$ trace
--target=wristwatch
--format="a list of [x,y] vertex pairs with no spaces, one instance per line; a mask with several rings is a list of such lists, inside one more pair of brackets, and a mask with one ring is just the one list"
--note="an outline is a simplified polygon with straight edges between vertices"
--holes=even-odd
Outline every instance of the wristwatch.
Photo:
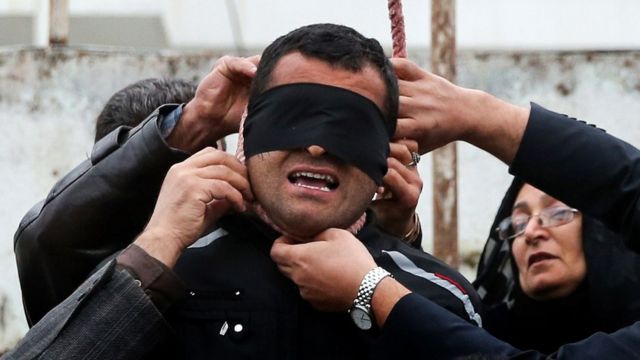
[[353,321],[358,328],[364,330],[368,330],[372,328],[373,324],[373,315],[371,309],[371,301],[373,293],[375,289],[382,279],[388,276],[393,276],[387,271],[379,266],[367,272],[362,281],[359,287],[357,295],[349,312],[350,315]]

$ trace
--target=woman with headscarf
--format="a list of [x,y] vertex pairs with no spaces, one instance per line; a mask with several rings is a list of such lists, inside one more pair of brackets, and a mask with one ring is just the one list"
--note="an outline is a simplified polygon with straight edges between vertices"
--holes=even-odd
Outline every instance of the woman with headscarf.
[[598,331],[611,332],[640,320],[640,256],[626,249],[621,239],[607,229],[598,221],[583,214],[516,178],[506,193],[493,224],[479,264],[477,278],[474,284],[485,306],[484,327],[494,335],[522,349],[534,349],[547,353],[555,351],[560,345],[583,339]]

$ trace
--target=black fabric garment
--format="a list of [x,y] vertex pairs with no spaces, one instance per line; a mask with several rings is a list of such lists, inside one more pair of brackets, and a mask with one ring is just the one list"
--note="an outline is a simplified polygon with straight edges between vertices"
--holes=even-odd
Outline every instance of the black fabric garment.
[[611,334],[599,332],[579,342],[564,345],[555,353],[548,355],[532,350],[518,349],[509,344],[494,337],[483,329],[468,325],[424,297],[410,294],[400,299],[393,308],[387,319],[375,348],[373,359],[414,359],[497,360],[509,359],[518,360],[610,360],[634,360],[640,358],[640,321]]
[[249,105],[243,134],[245,139],[244,150],[247,159],[254,155],[270,151],[299,149],[314,145],[322,146],[326,151],[341,160],[357,167],[380,185],[387,171],[387,158],[389,154],[389,142],[394,129],[385,129],[386,122],[382,113],[375,103],[363,96],[343,88],[313,83],[295,83],[275,87],[266,91]]
[[[222,228],[206,236],[183,254],[175,268],[176,273],[187,283],[191,295],[184,301],[175,305],[166,318],[178,335],[178,347],[174,343],[170,347],[176,358],[191,359],[204,359],[210,357],[236,359],[244,358],[281,359],[367,359],[378,335],[378,329],[366,332],[357,329],[347,313],[323,313],[314,309],[300,297],[296,285],[279,272],[269,255],[272,242],[279,234],[258,219],[249,215],[227,216],[221,223]],[[402,270],[386,252],[398,252],[410,259],[419,269],[450,277],[468,291],[473,303],[478,306],[477,298],[470,285],[456,272],[432,256],[416,250],[377,229],[373,224],[375,215],[368,211],[368,221],[357,235],[372,254],[376,262],[390,272],[395,278],[417,294],[428,297],[451,312],[471,322],[462,302],[441,286]],[[225,322],[228,327],[224,333]]]
[[485,328],[494,335],[522,349],[534,349],[546,353],[554,352],[561,345],[583,339],[598,331],[611,332],[640,320],[640,256],[625,248],[621,238],[605,228],[603,224],[584,214],[582,218],[583,246],[587,268],[586,279],[573,294],[561,299],[546,301],[535,301],[524,294],[519,285],[517,268],[511,255],[508,243],[499,240],[496,229],[500,221],[509,216],[518,193],[523,185],[522,181],[516,178],[506,193],[493,224],[478,267],[478,275],[474,285],[481,296],[485,309]]
[[[281,274],[268,256],[271,244],[277,233],[257,219],[240,216],[225,218],[217,229],[202,237],[182,255],[175,270],[190,289],[185,301],[175,305],[166,315],[175,332],[177,342],[166,341],[150,358],[221,359],[350,359],[365,358],[370,350],[369,345],[374,336],[357,330],[347,313],[321,313],[302,300],[295,285]],[[186,154],[170,151],[158,130],[157,122],[168,110],[162,107],[155,115],[133,130],[120,130],[121,136],[109,136],[95,146],[101,150],[101,156],[94,156],[54,186],[46,201],[27,214],[16,233],[15,248],[25,309],[33,322],[67,297],[104,258],[128,245],[143,229],[151,213],[163,177],[171,165],[182,160]],[[429,298],[469,322],[474,322],[481,303],[473,288],[461,275],[430,255],[409,246],[376,228],[373,213],[368,212],[368,221],[358,235],[379,265],[385,268],[410,289]],[[451,279],[459,286],[442,287],[432,280],[439,276]],[[403,268],[395,261],[404,258]]]

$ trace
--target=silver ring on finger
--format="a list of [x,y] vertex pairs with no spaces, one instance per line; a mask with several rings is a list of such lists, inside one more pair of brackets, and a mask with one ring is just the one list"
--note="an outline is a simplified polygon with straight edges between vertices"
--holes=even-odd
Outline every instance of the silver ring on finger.
[[411,152],[411,162],[410,162],[405,166],[410,167],[416,167],[419,162],[421,157],[418,153],[414,152]]

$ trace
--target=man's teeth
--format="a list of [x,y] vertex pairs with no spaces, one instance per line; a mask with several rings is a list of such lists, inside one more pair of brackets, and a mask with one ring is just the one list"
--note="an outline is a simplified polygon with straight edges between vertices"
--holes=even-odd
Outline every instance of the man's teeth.
[[331,183],[334,183],[335,181],[332,176],[324,174],[320,174],[308,172],[297,172],[292,175],[295,177],[305,177],[317,179],[324,180]]
[[327,187],[326,186],[322,187],[317,187],[304,184],[296,183],[294,184],[297,186],[311,189],[318,190],[326,192],[330,192],[331,190]]
[[[290,179],[293,184],[297,186],[327,192],[331,191],[337,187],[337,183],[335,179],[331,176],[326,174],[321,174],[309,172],[296,172],[291,175]],[[312,179],[318,183],[312,183],[301,181],[296,181],[299,179],[305,179],[303,178]],[[321,182],[325,183],[321,186]]]

